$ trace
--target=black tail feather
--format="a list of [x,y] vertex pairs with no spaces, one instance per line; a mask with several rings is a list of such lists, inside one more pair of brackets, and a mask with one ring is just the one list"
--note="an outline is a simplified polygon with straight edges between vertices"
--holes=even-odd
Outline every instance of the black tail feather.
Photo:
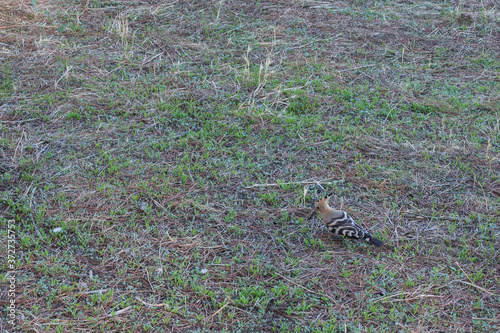
[[376,245],[377,247],[381,247],[384,243],[378,239],[373,237],[372,235],[369,240],[370,243]]

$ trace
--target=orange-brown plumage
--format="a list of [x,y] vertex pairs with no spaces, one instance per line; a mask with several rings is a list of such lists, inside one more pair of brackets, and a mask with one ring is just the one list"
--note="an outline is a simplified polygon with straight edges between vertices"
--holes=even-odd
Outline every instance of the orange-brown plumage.
[[331,196],[331,193],[317,202],[316,209],[321,215],[323,222],[331,232],[337,235],[343,236],[356,239],[363,239],[368,242],[377,246],[382,246],[383,242],[375,238],[354,221],[345,211],[333,209],[329,206],[328,201]]

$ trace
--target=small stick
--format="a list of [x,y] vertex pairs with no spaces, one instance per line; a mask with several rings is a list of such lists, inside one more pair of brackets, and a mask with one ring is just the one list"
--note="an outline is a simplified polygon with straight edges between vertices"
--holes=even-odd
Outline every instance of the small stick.
[[[117,311],[116,310],[114,314],[116,316],[126,312],[130,310],[131,306],[129,306],[127,307]],[[110,317],[114,315],[113,314],[109,314],[108,316]]]
[[67,77],[67,75],[72,68],[73,68],[72,66],[68,66],[66,70],[62,76],[55,82],[54,87],[58,88],[58,83],[65,77]]
[[315,211],[316,213],[316,208],[314,208],[309,214],[306,218],[306,220],[310,220],[314,215]]
[[148,303],[143,301],[143,300],[138,297],[134,298],[139,301],[145,305],[150,308],[153,307],[162,307],[166,305],[165,303],[153,304]]
[[311,290],[289,279],[278,273],[276,274],[278,275],[289,282],[295,285],[300,287],[309,292],[316,295],[321,296],[327,297],[329,299],[334,303],[337,304],[337,303],[334,299],[329,296],[328,295],[319,293]]
[[305,208],[305,202],[306,198],[305,200],[308,191],[308,187],[310,187],[306,185],[305,187],[304,185],[303,192],[303,204]]
[[460,282],[474,287],[478,289],[483,291],[484,292],[494,296],[500,296],[499,294],[497,294],[490,292],[490,291],[475,284],[460,280],[455,280],[456,282]]
[[90,291],[84,291],[78,293],[80,294],[86,294],[101,293],[101,294],[106,291],[110,289],[108,288],[106,289],[102,289]]
[[486,289],[474,284],[472,280],[462,268],[456,260],[456,264],[468,279],[469,279],[470,283],[465,281],[459,280],[455,280],[462,283],[467,284],[483,291],[491,295],[498,296],[500,296],[496,294],[491,292]]
[[214,313],[208,317],[205,318],[205,320],[207,320],[213,317],[223,310],[225,308],[231,303],[232,303],[232,301],[229,297],[228,299],[228,302],[224,305],[218,310]]
[[325,181],[306,181],[296,182],[282,183],[280,184],[276,183],[260,184],[256,184],[249,186],[245,187],[248,188],[260,187],[273,186],[289,185],[302,184],[320,184],[320,183],[329,185],[340,182],[344,182],[344,180],[342,179],[340,180],[327,182]]
[[315,181],[316,184],[324,191],[326,191],[320,183],[321,182]]
[[388,301],[386,302],[401,302],[410,301],[422,298],[433,297],[438,298],[442,298],[445,296],[433,295],[427,295],[423,294],[407,299],[399,299]]

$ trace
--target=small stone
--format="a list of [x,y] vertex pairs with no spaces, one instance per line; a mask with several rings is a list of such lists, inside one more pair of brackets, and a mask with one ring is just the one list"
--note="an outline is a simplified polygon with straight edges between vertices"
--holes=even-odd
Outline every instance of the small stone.
[[208,270],[204,268],[205,269],[201,269],[200,272],[200,273],[204,274],[208,273]]
[[62,231],[62,227],[57,227],[53,229],[54,234],[55,233],[58,233]]

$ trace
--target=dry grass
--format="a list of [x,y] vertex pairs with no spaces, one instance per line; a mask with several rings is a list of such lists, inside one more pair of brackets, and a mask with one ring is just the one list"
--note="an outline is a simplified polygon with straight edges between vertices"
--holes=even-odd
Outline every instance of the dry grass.
[[[500,19],[497,1],[440,2],[316,1],[226,1],[198,2],[181,0],[161,3],[156,1],[5,1],[0,4],[0,148],[2,239],[8,240],[7,220],[16,220],[16,270],[0,273],[6,286],[10,276],[16,276],[16,316],[13,327],[4,307],[0,329],[19,332],[122,331],[175,332],[179,331],[432,332],[491,332],[500,330],[499,211],[500,185]],[[303,220],[324,190],[334,192],[338,203],[386,244],[382,249],[332,237],[317,221]],[[0,304],[6,306],[12,298],[0,292]],[[7,240],[2,245],[2,257],[7,257]]]

